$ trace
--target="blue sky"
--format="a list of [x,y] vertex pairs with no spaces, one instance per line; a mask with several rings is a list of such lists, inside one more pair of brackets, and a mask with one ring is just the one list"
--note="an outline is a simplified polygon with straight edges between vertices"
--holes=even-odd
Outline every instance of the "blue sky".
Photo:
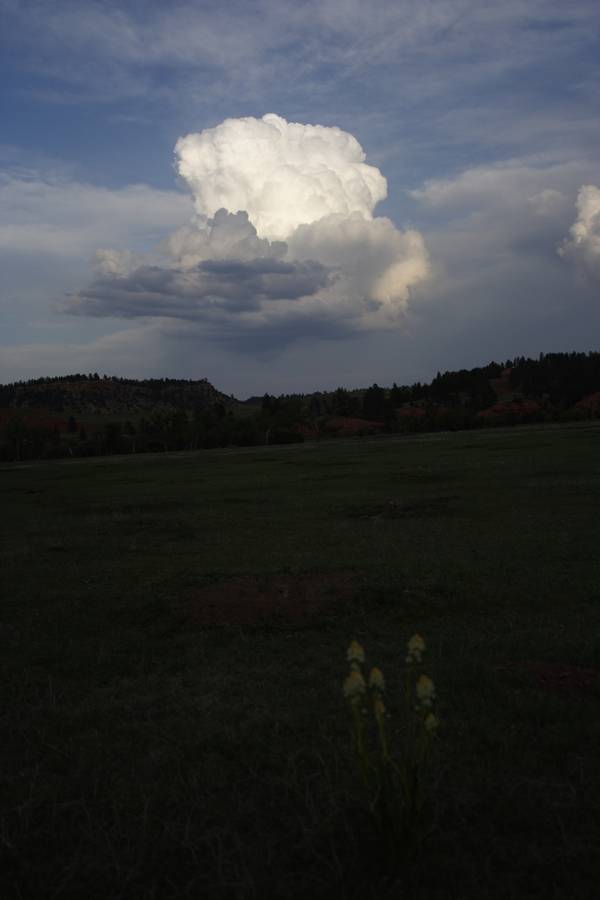
[[[439,369],[466,367],[539,351],[598,349],[600,317],[600,9],[597,2],[451,0],[360,3],[349,0],[189,3],[0,0],[0,122],[0,381],[87,370],[134,376],[204,377],[238,395],[429,379]],[[320,126],[335,178],[357,163],[335,146],[335,127],[353,136],[366,154],[365,163],[387,179],[387,197],[349,219],[333,196],[327,220],[310,211],[281,234],[269,231],[262,199],[251,199],[214,225],[212,208],[195,173],[183,178],[175,144],[185,134],[214,134],[216,140],[257,142],[264,114],[275,113],[286,142],[290,123]],[[222,186],[261,177],[260,160],[250,170],[202,168],[202,177]],[[277,156],[271,175],[278,186],[271,213],[299,196],[281,174],[290,170],[289,158]],[[306,130],[294,152],[296,174],[308,191],[315,167]],[[249,127],[216,131],[225,120],[252,119]],[[196,256],[182,256],[182,242],[194,242]],[[288,250],[273,249],[273,241],[284,239]],[[97,250],[115,251],[98,261]]]

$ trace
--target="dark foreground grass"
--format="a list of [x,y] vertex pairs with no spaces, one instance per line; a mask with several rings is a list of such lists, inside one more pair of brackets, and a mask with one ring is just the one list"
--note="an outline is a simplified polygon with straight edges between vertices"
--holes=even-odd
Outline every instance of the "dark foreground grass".
[[[2,743],[1,748],[0,895],[4,898],[384,898],[584,898],[596,896],[600,831],[599,700],[598,682],[583,689],[567,678],[564,689],[544,685],[523,662],[600,669],[600,566],[598,515],[600,496],[600,427],[570,426],[456,434],[317,447],[232,451],[4,467],[0,472],[2,512]],[[356,636],[387,676],[390,731],[399,730],[394,710],[406,640],[417,630],[426,637],[442,722],[429,776],[431,832],[417,856],[386,873],[366,815],[353,765],[348,721],[341,694],[346,643]],[[355,599],[294,624],[279,616],[253,626],[199,626],[190,611],[201,588],[241,575],[277,575],[355,573]]]

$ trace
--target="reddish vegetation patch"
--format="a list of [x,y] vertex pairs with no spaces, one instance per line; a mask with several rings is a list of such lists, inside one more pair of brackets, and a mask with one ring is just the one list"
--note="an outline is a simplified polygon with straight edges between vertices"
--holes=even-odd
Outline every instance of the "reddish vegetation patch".
[[587,410],[593,412],[600,412],[600,391],[583,398],[576,404],[576,408]]
[[314,425],[309,423],[298,423],[294,429],[297,433],[302,435],[306,439],[315,439],[319,437],[319,432],[318,428]]
[[328,419],[325,427],[328,432],[343,436],[365,435],[379,433],[385,429],[384,423],[365,419],[337,416]]
[[406,405],[397,410],[397,413],[400,418],[423,418],[426,414],[426,410],[421,406]]
[[11,408],[0,408],[0,425],[8,424],[7,423],[20,418],[18,412]]
[[499,398],[511,394],[510,375],[513,368],[504,368],[500,377],[495,379],[490,379],[490,385]]
[[478,416],[485,419],[492,419],[496,417],[503,417],[507,416],[516,419],[520,419],[540,412],[542,408],[537,402],[529,400],[525,400],[517,402],[498,402],[490,407],[479,412]]
[[49,416],[43,413],[27,412],[10,408],[0,409],[0,425],[4,425],[12,421],[22,421],[27,427],[61,431],[67,431],[68,424],[66,420]]
[[323,573],[292,575],[276,575],[268,577],[241,576],[196,590],[183,604],[183,609],[190,620],[199,625],[226,625],[245,626],[277,621],[300,623],[325,610],[354,598],[358,585],[357,573]]

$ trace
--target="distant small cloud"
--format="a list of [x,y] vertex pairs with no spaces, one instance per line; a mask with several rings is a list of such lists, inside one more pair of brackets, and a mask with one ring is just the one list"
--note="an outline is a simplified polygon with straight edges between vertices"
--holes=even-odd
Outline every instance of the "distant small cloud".
[[582,284],[576,286],[570,269],[555,252],[573,220],[572,199],[593,170],[593,163],[586,161],[548,162],[535,157],[467,169],[453,178],[430,181],[414,194],[420,221],[425,229],[433,263],[432,278],[418,287],[412,325],[431,358],[435,356],[431,349],[437,343],[437,355],[453,355],[454,365],[477,354],[480,360],[568,348],[586,348],[597,324],[600,313],[595,294]]

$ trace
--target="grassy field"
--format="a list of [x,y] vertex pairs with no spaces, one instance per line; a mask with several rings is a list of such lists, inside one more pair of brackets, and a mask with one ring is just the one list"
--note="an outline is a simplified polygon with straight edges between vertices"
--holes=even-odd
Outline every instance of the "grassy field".
[[[600,831],[600,548],[600,426],[591,424],[432,435],[331,444],[3,466],[0,473],[2,511],[0,628],[3,704],[0,773],[0,897],[5,898],[306,898],[585,898],[596,896]],[[386,872],[368,819],[354,764],[348,717],[341,692],[347,643],[356,637],[387,676],[391,736],[402,739],[394,698],[400,691],[406,641],[417,630],[428,641],[428,669],[436,682],[441,723],[428,776],[430,834],[415,857]]]

